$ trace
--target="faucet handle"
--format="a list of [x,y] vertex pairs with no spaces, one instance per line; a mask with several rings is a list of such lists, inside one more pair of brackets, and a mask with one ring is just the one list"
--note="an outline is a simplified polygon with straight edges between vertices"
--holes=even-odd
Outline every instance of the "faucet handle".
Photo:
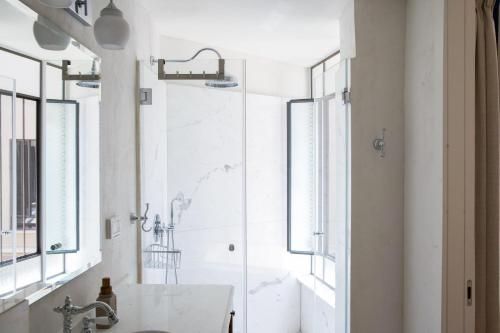
[[82,333],[92,333],[92,330],[90,326],[93,323],[95,323],[95,319],[93,319],[87,316],[86,315],[83,319],[83,326]]
[[70,296],[66,296],[64,306],[60,306],[53,309],[55,311],[53,312],[62,313],[69,312],[72,306],[72,302]]

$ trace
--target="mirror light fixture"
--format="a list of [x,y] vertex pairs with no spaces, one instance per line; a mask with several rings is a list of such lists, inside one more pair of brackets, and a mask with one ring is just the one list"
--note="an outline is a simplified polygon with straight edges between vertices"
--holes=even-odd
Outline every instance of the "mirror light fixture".
[[61,30],[54,24],[42,16],[38,16],[38,19],[34,22],[33,27],[33,32],[35,39],[40,47],[47,50],[57,51],[61,51],[66,49],[69,45],[71,40],[70,36],[65,33]]
[[99,45],[105,49],[114,50],[119,50],[124,49],[128,41],[130,34],[130,28],[123,16],[123,12],[115,6],[113,0],[110,0],[109,5],[102,10],[99,17],[94,24],[94,35]]
[[54,8],[68,8],[72,5],[75,0],[39,0],[41,3],[47,6]]

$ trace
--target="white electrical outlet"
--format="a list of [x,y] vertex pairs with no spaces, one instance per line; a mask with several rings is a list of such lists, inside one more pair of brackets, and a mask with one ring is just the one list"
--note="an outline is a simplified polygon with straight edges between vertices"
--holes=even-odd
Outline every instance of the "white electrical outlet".
[[106,220],[106,239],[112,239],[118,237],[120,234],[120,230],[121,226],[119,217],[115,216],[112,217]]

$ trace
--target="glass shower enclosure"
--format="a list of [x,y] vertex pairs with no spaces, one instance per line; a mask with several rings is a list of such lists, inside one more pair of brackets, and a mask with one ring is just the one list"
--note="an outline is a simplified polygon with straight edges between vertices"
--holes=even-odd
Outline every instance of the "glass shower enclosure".
[[[349,323],[350,143],[350,109],[346,93],[349,83],[349,61],[338,61],[313,77],[313,97],[289,103],[289,129],[285,132],[287,104],[283,97],[265,96],[245,91],[245,60],[225,60],[226,71],[231,77],[232,84],[224,88],[202,79],[190,80],[183,73],[212,73],[218,69],[218,59],[195,59],[188,62],[165,63],[169,80],[159,78],[158,63],[143,61],[138,63],[140,102],[137,115],[138,169],[138,230],[140,234],[138,280],[144,284],[191,285],[224,285],[233,287],[234,333],[274,333],[278,330],[289,332],[348,332]],[[286,187],[286,154],[291,161],[298,156],[290,171],[297,171],[294,184],[299,184],[291,198],[288,214],[296,216],[289,226],[289,246],[287,250],[287,214],[280,203],[293,192],[290,182]],[[287,131],[299,144],[285,154]],[[277,165],[271,170],[264,170],[270,162]],[[262,201],[270,198],[269,193],[276,196],[262,206]],[[247,215],[247,204],[254,208]],[[269,214],[277,218],[269,223]],[[268,157],[279,152],[284,156]]]
[[[222,88],[206,80],[158,80],[158,67],[156,63],[145,61],[138,62],[138,72],[140,88],[140,103],[138,117],[138,159],[140,194],[137,202],[143,219],[138,224],[141,231],[140,252],[140,282],[151,284],[233,285],[234,332],[246,332],[246,257],[245,138],[245,61],[225,59],[225,71],[237,85]],[[208,73],[217,71],[219,61],[211,59],[196,59],[186,63],[167,64],[166,73]]]

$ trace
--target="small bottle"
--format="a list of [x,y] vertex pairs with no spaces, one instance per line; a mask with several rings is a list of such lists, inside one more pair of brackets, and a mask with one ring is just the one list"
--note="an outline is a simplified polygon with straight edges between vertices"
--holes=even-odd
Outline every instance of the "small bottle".
[[[105,303],[109,305],[114,311],[116,314],[117,310],[116,295],[113,293],[109,277],[102,278],[102,284],[99,295],[97,300]],[[96,322],[96,328],[101,329],[109,329],[112,325],[107,322],[107,315],[105,311],[97,307],[96,312],[96,316],[98,320]],[[98,318],[103,317],[105,318]]]

